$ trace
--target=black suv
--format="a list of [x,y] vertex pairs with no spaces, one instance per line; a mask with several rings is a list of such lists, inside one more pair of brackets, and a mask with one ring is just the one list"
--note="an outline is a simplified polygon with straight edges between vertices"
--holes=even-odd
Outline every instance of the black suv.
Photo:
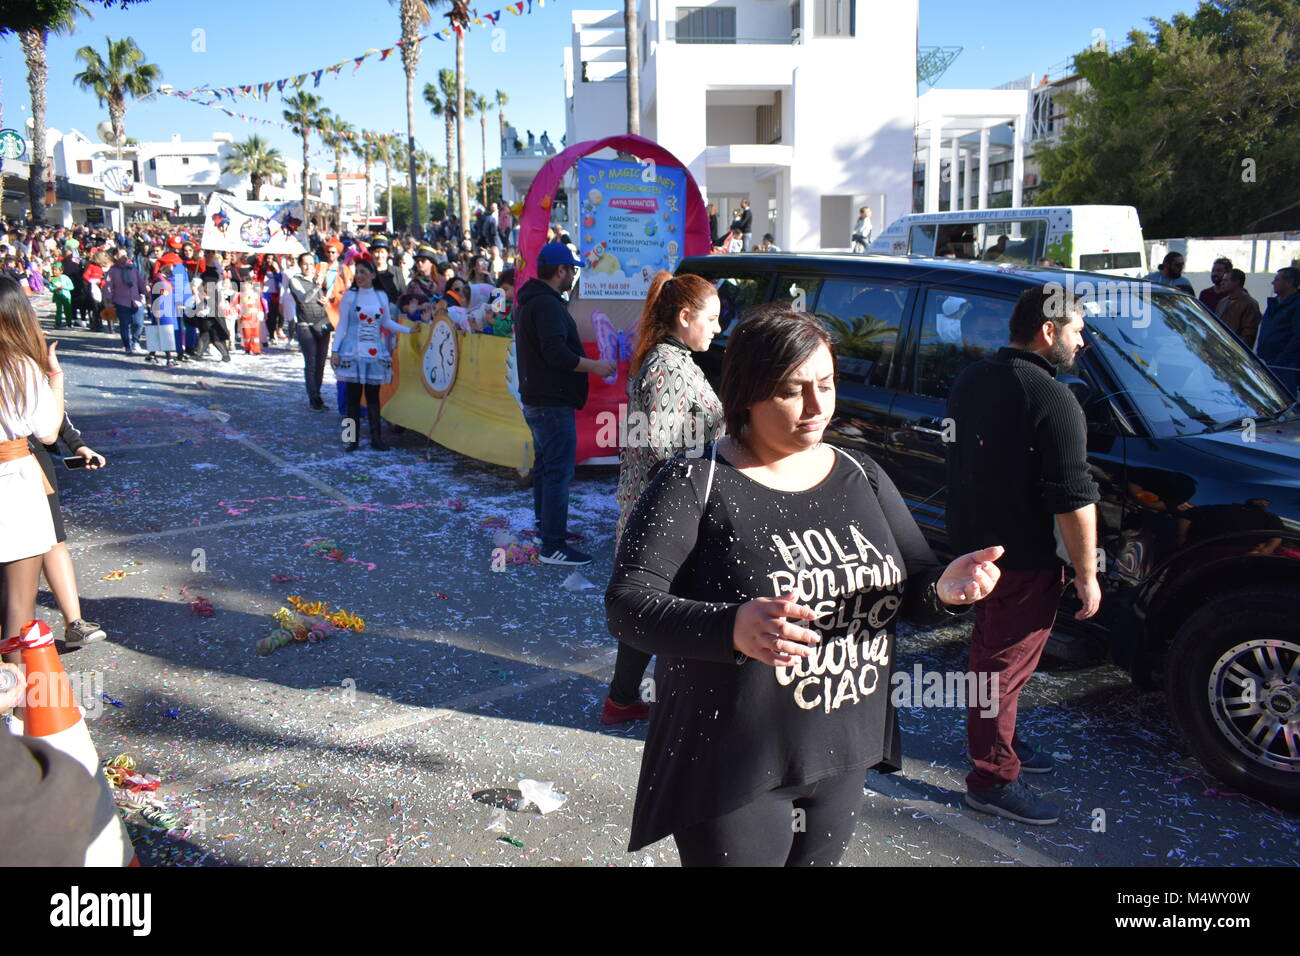
[[748,308],[780,301],[817,315],[833,334],[840,373],[836,413],[827,440],[868,453],[890,473],[937,553],[950,556],[945,532],[945,397],[962,368],[1008,341],[1008,322],[1015,300],[1027,288],[1055,282],[1084,295],[1087,346],[1067,382],[1086,412],[1091,470],[1102,491],[1098,527],[1104,597],[1098,617],[1079,625],[1074,590],[1067,587],[1058,626],[1106,641],[1112,657],[1146,688],[1163,679],[1174,721],[1198,759],[1224,782],[1275,805],[1300,809],[1300,414],[1290,393],[1252,353],[1193,298],[1163,285],[1087,273],[939,259],[835,255],[747,254],[688,258],[678,269],[713,281],[722,301],[722,333],[698,360],[716,387],[729,330]]

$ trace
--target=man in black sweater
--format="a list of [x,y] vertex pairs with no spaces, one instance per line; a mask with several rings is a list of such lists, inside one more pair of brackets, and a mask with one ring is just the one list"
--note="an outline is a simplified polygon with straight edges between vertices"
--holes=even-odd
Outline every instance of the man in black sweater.
[[617,370],[612,362],[586,358],[576,326],[561,295],[573,287],[579,263],[568,246],[555,241],[544,246],[538,256],[537,277],[529,280],[516,296],[516,340],[523,413],[533,435],[535,454],[533,470],[534,509],[543,563],[576,566],[591,563],[592,557],[567,546],[567,524],[569,489],[574,474],[577,442],[576,411],[584,406],[588,392],[587,373],[607,378]]
[[1082,620],[1095,614],[1101,602],[1095,555],[1097,486],[1088,473],[1084,414],[1073,394],[1053,377],[1058,369],[1069,369],[1084,343],[1082,309],[1058,286],[1051,284],[1022,293],[1010,320],[1010,346],[964,369],[949,394],[947,414],[955,422],[955,441],[948,450],[947,524],[951,547],[957,554],[999,544],[1007,550],[998,563],[1002,576],[993,594],[977,605],[968,667],[973,674],[997,673],[998,709],[991,715],[971,707],[968,713],[969,752],[973,768],[967,778],[967,804],[973,808],[1028,823],[1056,823],[1060,811],[1019,782],[1020,772],[1044,773],[1054,769],[1051,757],[1034,749],[1016,735],[1017,696],[1034,671],[1053,626],[1064,578],[1053,529],[1055,521],[1075,571],[1075,586],[1083,608],[1075,616]]

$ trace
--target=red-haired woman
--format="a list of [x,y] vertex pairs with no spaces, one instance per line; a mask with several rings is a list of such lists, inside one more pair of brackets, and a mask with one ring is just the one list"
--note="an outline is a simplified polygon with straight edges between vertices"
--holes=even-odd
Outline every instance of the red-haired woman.
[[[690,353],[707,350],[719,331],[720,299],[713,284],[696,275],[676,276],[662,270],[652,280],[639,323],[639,335],[630,364],[626,438],[620,450],[620,471],[617,498],[620,514],[616,529],[616,548],[631,511],[649,482],[655,468],[681,453],[698,458],[704,447],[724,432],[723,406]],[[648,717],[648,706],[639,693],[640,684],[651,655],[620,642],[611,687],[602,712],[602,722],[611,725]]]

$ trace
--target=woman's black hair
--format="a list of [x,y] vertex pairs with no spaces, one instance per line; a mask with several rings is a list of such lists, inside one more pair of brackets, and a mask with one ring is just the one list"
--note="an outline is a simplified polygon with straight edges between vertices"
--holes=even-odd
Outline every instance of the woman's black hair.
[[786,377],[803,364],[823,345],[831,351],[833,366],[835,360],[832,340],[826,329],[815,317],[792,309],[786,304],[773,303],[751,311],[732,330],[724,353],[719,397],[723,403],[727,434],[741,439],[748,424],[750,406],[773,397]]

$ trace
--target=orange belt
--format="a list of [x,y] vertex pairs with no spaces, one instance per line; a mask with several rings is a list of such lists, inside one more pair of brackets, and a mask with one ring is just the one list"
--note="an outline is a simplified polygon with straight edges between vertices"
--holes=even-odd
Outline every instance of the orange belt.
[[[12,440],[0,441],[0,463],[14,461],[32,455],[27,438],[20,438]],[[54,494],[54,490],[42,468],[41,473],[46,495]]]

